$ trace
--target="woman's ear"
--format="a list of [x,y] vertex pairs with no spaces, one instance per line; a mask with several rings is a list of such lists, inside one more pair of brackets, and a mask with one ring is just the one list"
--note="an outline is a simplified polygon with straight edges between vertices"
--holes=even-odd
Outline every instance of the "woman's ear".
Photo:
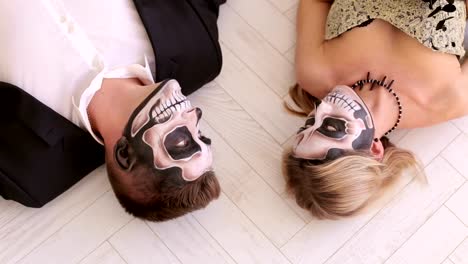
[[135,158],[133,154],[132,156],[132,149],[126,137],[122,136],[118,141],[115,146],[114,149],[114,158],[120,168],[126,171],[130,171],[135,163]]
[[379,140],[374,140],[372,143],[370,150],[371,154],[373,155],[376,160],[380,161],[383,159],[384,153],[384,147],[381,141]]

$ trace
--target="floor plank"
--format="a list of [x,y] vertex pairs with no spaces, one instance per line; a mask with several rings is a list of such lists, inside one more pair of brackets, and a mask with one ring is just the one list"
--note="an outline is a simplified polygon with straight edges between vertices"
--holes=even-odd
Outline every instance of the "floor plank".
[[375,216],[378,211],[398,196],[402,189],[404,189],[412,179],[411,172],[405,172],[394,185],[390,188],[364,212],[354,217],[346,218],[339,220],[320,220],[312,218],[308,225],[294,236],[286,245],[281,248],[282,252],[294,263],[323,263],[337,251]]
[[285,16],[292,22],[295,24],[296,22],[296,17],[297,13],[298,5],[293,5],[292,7],[285,12]]
[[[463,132],[468,134],[468,116],[465,116],[451,121],[454,125],[458,127]],[[466,42],[464,43],[468,43],[468,42]]]
[[468,226],[468,210],[467,206],[468,198],[468,184],[466,181],[465,184],[446,202],[446,206],[467,226]]
[[441,151],[457,137],[461,133],[451,122],[447,122],[434,126],[425,128],[413,129],[408,132],[400,141],[398,145],[399,147],[408,149],[414,152],[424,165],[426,165],[432,160],[439,155]]
[[221,197],[204,210],[197,211],[193,214],[198,221],[225,249],[237,263],[247,264],[250,263],[263,263],[267,264],[274,263],[290,263],[281,253],[259,230],[225,195],[221,195]]
[[8,223],[18,217],[18,216],[22,211],[26,209],[26,207],[14,201],[10,200],[4,200],[4,199],[0,197],[0,209],[1,207],[0,214],[0,228]]
[[295,56],[296,46],[294,46],[284,54],[285,58],[292,64],[294,65],[295,61]]
[[467,160],[468,154],[468,135],[464,133],[461,133],[443,152],[441,155],[464,176],[468,180],[468,164]]
[[220,38],[223,44],[226,46],[237,56],[251,69],[255,71],[262,80],[280,96],[284,96],[287,92],[289,87],[295,83],[293,65],[283,57],[281,53],[275,49],[237,14],[228,5],[222,7],[220,12],[219,27]]
[[464,239],[468,233],[468,229],[459,221],[457,217],[450,212],[447,208],[444,206],[434,214],[409,240],[404,243],[402,247],[397,250],[385,264],[409,264],[413,263],[438,264],[444,261],[447,255],[449,255]]
[[437,158],[427,167],[428,185],[423,187],[419,182],[414,181],[409,185],[384,208],[363,228],[355,235],[334,255],[325,263],[335,263],[339,264],[350,263],[381,263],[389,257],[433,214],[456,189],[460,187],[464,180],[446,161],[440,158]]
[[283,100],[275,93],[249,69],[228,49],[223,45],[224,62],[223,73],[215,81],[247,112],[280,144],[286,141],[292,134],[296,132],[303,123],[303,119],[292,115],[285,111],[283,104]]
[[109,242],[119,253],[124,260],[128,263],[142,264],[147,263],[149,264],[154,263],[167,263],[169,264],[180,263],[176,256],[170,251],[160,238],[156,236],[143,220],[134,219],[121,229],[109,238]]
[[24,208],[20,214],[0,228],[0,263],[14,263],[21,259],[69,222],[79,215],[83,210],[87,208],[93,203],[110,188],[104,167],[100,167],[82,180],[72,188],[42,208],[40,209]]
[[280,246],[287,242],[291,237],[306,224],[271,187],[254,171],[251,168],[211,127],[205,124],[204,129],[216,144],[213,144],[213,151],[215,158],[214,166],[220,182],[223,191],[233,203],[243,211],[276,246]]
[[297,4],[299,0],[270,0],[281,12],[285,12],[286,11],[295,5],[297,5]]
[[468,237],[467,237],[450,256],[450,260],[455,264],[468,264]]
[[[283,53],[290,49],[295,44],[295,25],[276,8],[267,0],[258,0],[254,1],[248,0],[232,0],[227,3],[234,10],[253,28],[275,48],[281,53]],[[272,17],[277,18],[272,20]]]
[[81,264],[126,264],[126,263],[120,256],[116,250],[106,241],[89,255],[84,259],[79,263]]
[[191,214],[169,221],[156,223],[148,222],[146,223],[153,231],[182,263],[192,264],[201,263],[199,264],[210,263],[218,264],[225,263],[235,263],[231,257],[210,235],[197,221]]
[[277,193],[283,193],[285,190],[285,181],[282,175],[281,162],[282,148],[258,123],[254,121],[248,113],[241,107],[216,83],[211,83],[205,87],[202,91],[198,91],[191,96],[192,105],[203,106],[204,112],[203,116],[207,123],[222,136],[225,141],[262,177]]
[[77,217],[72,220],[51,236],[18,263],[76,263],[90,254],[99,245],[132,219],[132,217],[123,211],[120,205],[117,201],[112,191],[109,191],[99,199]]

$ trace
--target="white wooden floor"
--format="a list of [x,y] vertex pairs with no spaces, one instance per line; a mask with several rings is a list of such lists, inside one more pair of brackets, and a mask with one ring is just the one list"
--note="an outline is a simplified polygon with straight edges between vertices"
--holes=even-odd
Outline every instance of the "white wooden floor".
[[203,132],[214,140],[215,166],[223,191],[221,197],[207,208],[170,222],[154,223],[140,221],[125,214],[114,197],[102,166],[60,197],[41,209],[31,209],[0,198],[0,263],[182,263],[370,263],[434,263],[455,264],[468,263],[468,117],[429,128],[398,132],[391,136],[401,146],[415,151],[424,163],[429,181],[427,187],[405,179],[383,204],[361,216],[341,221],[318,221],[297,206],[292,198],[285,195],[285,182],[281,174],[281,151],[303,121],[286,113],[281,106],[289,86],[293,84],[294,22],[297,0],[228,0],[229,4],[223,6],[220,15],[220,35],[224,56],[224,66],[221,76],[191,97],[193,104],[202,106],[204,110]]

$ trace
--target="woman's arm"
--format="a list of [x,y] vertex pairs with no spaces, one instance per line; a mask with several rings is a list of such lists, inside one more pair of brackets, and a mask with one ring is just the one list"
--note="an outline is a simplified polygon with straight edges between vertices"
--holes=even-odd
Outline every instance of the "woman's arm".
[[326,80],[331,78],[330,67],[328,67],[327,59],[323,50],[323,45],[325,41],[325,26],[328,13],[333,0],[301,0],[298,8],[297,19],[297,41],[295,65],[296,69],[296,77],[299,85],[313,95],[320,97],[326,91],[320,91],[314,90],[315,83],[319,80],[327,82]]

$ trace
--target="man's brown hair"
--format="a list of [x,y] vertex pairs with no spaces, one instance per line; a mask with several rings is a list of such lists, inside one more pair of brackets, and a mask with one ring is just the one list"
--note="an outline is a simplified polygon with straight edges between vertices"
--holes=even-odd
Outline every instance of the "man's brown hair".
[[210,201],[219,197],[220,193],[220,187],[213,171],[206,172],[194,181],[190,182],[185,181],[172,173],[171,169],[162,171],[142,165],[136,166],[129,172],[123,171],[113,162],[107,159],[107,170],[109,179],[112,187],[119,202],[126,211],[136,217],[152,221],[163,221],[175,218],[196,210],[206,207]]

